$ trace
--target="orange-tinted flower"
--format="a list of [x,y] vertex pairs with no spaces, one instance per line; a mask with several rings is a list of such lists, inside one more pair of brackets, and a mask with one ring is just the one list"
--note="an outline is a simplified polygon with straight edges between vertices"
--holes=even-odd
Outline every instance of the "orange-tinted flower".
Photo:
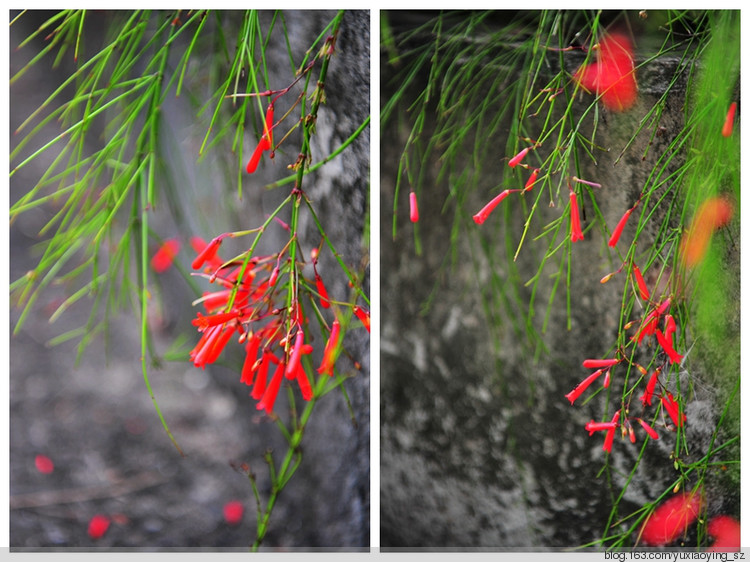
[[722,135],[726,137],[731,136],[733,130],[733,126],[737,104],[736,102],[732,102],[726,115],[725,121],[722,130]]
[[[193,236],[190,241],[191,246],[198,256],[207,248],[208,244],[201,237]],[[213,256],[205,260],[208,264],[210,268],[214,270],[219,268],[223,263],[223,262],[214,252]]]
[[168,270],[171,266],[175,257],[178,253],[180,248],[180,243],[178,239],[174,238],[164,242],[153,256],[151,260],[151,267],[158,273],[162,273]]
[[647,384],[646,389],[640,399],[643,405],[652,405],[652,400],[654,391],[661,371],[661,367],[657,367],[652,374]]
[[267,374],[271,363],[280,363],[273,353],[264,350],[262,354],[261,362],[257,372],[257,375],[255,379],[255,383],[251,392],[251,397],[256,400],[260,400],[264,395],[267,384]]
[[702,505],[700,493],[697,489],[692,492],[679,494],[670,498],[657,507],[646,520],[642,528],[640,538],[645,545],[654,546],[664,546],[670,544],[687,531],[687,528],[697,520]]
[[511,193],[521,190],[516,190],[506,189],[494,198],[481,209],[478,213],[473,216],[473,219],[476,224],[483,224],[491,213],[499,203]]
[[576,193],[572,190],[570,190],[571,218],[571,241],[574,242],[585,239],[584,238],[581,228],[579,212]]
[[622,233],[628,219],[633,209],[629,208],[623,215],[616,226],[607,244],[611,247],[615,247]]
[[511,167],[515,167],[523,160],[530,150],[530,147],[525,147],[527,148],[522,149],[519,153],[509,160],[508,165]]
[[88,526],[88,534],[92,540],[97,540],[104,536],[110,525],[110,518],[104,515],[98,514],[92,517]]
[[419,214],[417,200],[416,195],[412,190],[410,193],[410,220],[414,223],[418,222],[419,218]]
[[354,306],[353,311],[354,313],[366,328],[369,333],[370,331],[370,312],[358,306]]
[[619,112],[624,111],[632,107],[636,100],[638,91],[635,75],[635,69],[632,45],[628,37],[619,33],[612,33],[604,36],[599,42],[599,48],[597,52],[597,61],[579,68],[572,78],[589,92],[594,92],[601,96],[601,100],[605,107],[613,111]]
[[257,357],[261,341],[261,337],[257,334],[253,334],[248,340],[245,346],[246,356],[243,365],[240,382],[250,386],[252,385],[255,372],[260,364]]
[[727,225],[733,214],[733,204],[723,197],[712,197],[705,200],[699,207],[687,232],[683,235],[680,246],[680,255],[683,264],[688,267],[694,267],[703,259],[714,231],[719,228]]
[[331,332],[325,347],[322,362],[317,371],[320,374],[327,374],[332,377],[335,361],[335,353],[337,349],[340,332],[340,324],[337,318],[335,319],[331,328]]

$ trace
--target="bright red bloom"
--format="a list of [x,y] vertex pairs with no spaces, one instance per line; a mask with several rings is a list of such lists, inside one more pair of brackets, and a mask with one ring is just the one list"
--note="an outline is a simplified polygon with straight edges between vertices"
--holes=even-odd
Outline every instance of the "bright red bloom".
[[52,460],[48,457],[40,454],[35,456],[35,466],[38,472],[45,474],[51,474],[54,470],[54,464]]
[[585,425],[585,430],[589,431],[589,435],[593,435],[594,432],[599,431],[607,431],[614,428],[618,427],[618,423],[616,421],[604,422],[596,422],[592,420]]
[[597,52],[597,62],[582,66],[574,74],[573,79],[589,92],[594,92],[601,96],[601,100],[605,107],[613,111],[621,112],[630,108],[636,102],[638,91],[635,75],[635,69],[632,44],[625,35],[618,33],[613,33],[604,36],[599,42],[599,48]]
[[577,398],[604,372],[604,369],[599,369],[590,375],[576,386],[572,391],[565,395],[572,405]]
[[286,367],[285,363],[280,362],[276,369],[270,382],[266,388],[261,400],[257,403],[256,408],[259,410],[265,410],[269,415],[272,414],[273,409],[280,387]]
[[570,193],[571,215],[571,241],[574,242],[585,239],[584,238],[581,227],[576,193],[571,188]]
[[661,403],[666,410],[673,422],[677,427],[681,427],[686,420],[686,414],[682,413],[680,416],[679,408],[679,404],[670,392],[665,395],[661,395]]
[[658,328],[655,332],[656,338],[658,342],[664,351],[668,356],[672,364],[676,363],[680,364],[683,358],[683,356],[675,351],[670,340],[661,332]]
[[340,324],[337,318],[335,319],[331,328],[331,332],[325,347],[322,362],[317,371],[320,374],[326,374],[332,377],[336,358],[335,355],[338,345],[338,341],[340,333]]
[[[223,239],[229,235],[231,238],[231,233],[223,233],[213,239],[205,246],[192,263],[192,268],[197,270],[201,268],[206,261],[212,261],[216,256],[220,245]],[[195,236],[192,243],[196,244],[201,240]]]
[[659,438],[659,436],[655,429],[642,419],[641,418],[637,418],[637,420],[650,437],[655,440]]
[[652,405],[652,400],[654,391],[661,371],[661,367],[657,367],[652,374],[647,384],[646,389],[640,399],[643,405]]
[[260,364],[257,358],[259,347],[260,347],[261,339],[258,334],[253,334],[248,340],[245,347],[246,353],[246,357],[242,369],[240,382],[250,386],[252,385],[255,372]]
[[506,189],[494,198],[481,209],[478,213],[473,216],[473,219],[476,224],[483,224],[491,213],[499,203],[511,193],[519,191],[519,190]]
[[[191,246],[197,255],[202,253],[208,245],[201,237],[193,236],[190,241]],[[214,270],[219,268],[223,263],[223,262],[218,256],[214,254],[214,256],[207,260],[209,266]]]
[[414,223],[418,222],[419,218],[419,214],[417,200],[416,195],[412,190],[410,193],[410,220]]
[[295,377],[297,381],[304,400],[309,401],[313,396],[313,392],[306,373],[302,365],[298,365],[295,371]]
[[527,147],[522,149],[519,153],[509,160],[508,164],[510,167],[514,167],[518,165],[525,157],[528,153],[532,147]]
[[175,238],[165,241],[153,256],[151,260],[151,267],[158,273],[162,273],[168,270],[171,266],[175,257],[178,253],[180,248],[180,243],[178,239]]
[[[612,446],[617,425],[608,429],[605,438],[602,449],[607,453],[611,453]],[[620,410],[617,410],[613,416],[611,423],[616,424],[619,418],[620,414]]]
[[724,515],[720,515],[711,519],[708,523],[706,530],[708,535],[714,538],[713,545],[707,550],[710,552],[717,552],[738,551],[740,547],[740,523],[730,516]]
[[615,247],[622,233],[628,219],[633,209],[629,208],[623,215],[616,226],[607,244],[611,247]]
[[726,115],[725,122],[722,129],[722,135],[726,137],[731,136],[733,130],[733,126],[735,114],[737,106],[737,102],[732,102]]
[[302,353],[302,347],[304,343],[304,333],[300,328],[297,332],[293,349],[289,361],[286,372],[287,378],[293,378],[295,374],[295,369],[299,366]]
[[533,186],[537,179],[540,169],[536,168],[532,172],[530,176],[525,185],[524,191],[529,191]]
[[273,146],[273,130],[274,107],[272,103],[267,109],[264,125],[264,132],[260,140],[247,165],[246,170],[248,174],[254,173],[256,170],[263,152],[271,150]]
[[665,546],[675,541],[678,537],[686,532],[687,528],[697,520],[702,504],[699,489],[689,493],[684,493],[671,497],[654,510],[645,522],[642,528],[640,538],[645,545],[656,546]]
[[648,300],[650,295],[647,284],[644,279],[638,266],[634,264],[632,271],[642,299],[644,300]]
[[205,365],[212,363],[216,360],[236,330],[236,324],[232,324],[228,326],[219,325],[208,328],[204,331],[202,337],[190,353],[189,357],[193,362],[195,366],[205,368]]
[[366,328],[369,333],[370,331],[370,316],[369,311],[365,310],[358,306],[354,306],[353,311],[354,313]]
[[595,368],[610,367],[617,364],[621,361],[617,359],[587,359],[583,361],[583,367],[588,368]]
[[271,362],[280,363],[273,353],[265,350],[262,355],[261,362],[257,372],[257,376],[251,393],[251,397],[256,400],[260,400],[264,395],[267,384],[267,375]]
[[223,324],[228,322],[241,316],[242,312],[235,310],[235,311],[224,313],[220,313],[210,316],[204,316],[198,311],[197,316],[192,322],[192,324],[197,327],[200,332],[205,331],[206,328]]
[[110,525],[110,519],[104,515],[97,514],[92,517],[88,526],[88,534],[92,540],[97,540],[104,536]]
[[234,501],[230,501],[224,504],[223,509],[223,514],[225,522],[229,525],[234,526],[238,525],[242,521],[244,510],[242,502],[236,500]]
[[315,278],[316,287],[321,299],[321,306],[326,309],[329,308],[330,304],[329,298],[326,289],[320,276],[319,276],[316,271]]

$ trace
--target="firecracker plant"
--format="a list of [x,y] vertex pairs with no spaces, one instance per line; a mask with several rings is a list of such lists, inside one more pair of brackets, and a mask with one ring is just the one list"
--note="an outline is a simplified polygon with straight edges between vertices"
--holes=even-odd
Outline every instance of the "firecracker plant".
[[[580,357],[580,369],[563,400],[575,406],[596,404],[599,414],[580,429],[602,441],[604,467],[599,476],[610,481],[612,508],[600,537],[585,545],[609,548],[672,545],[699,518],[698,547],[710,544],[711,529],[706,535],[705,503],[700,500],[706,475],[718,465],[739,467],[738,438],[739,340],[719,316],[732,307],[727,291],[738,286],[737,242],[726,228],[739,218],[739,138],[738,134],[739,12],[635,12],[604,18],[601,12],[520,12],[502,26],[486,12],[446,13],[397,37],[385,20],[382,53],[394,63],[395,74],[405,85],[383,103],[382,120],[386,122],[408,96],[410,80],[427,75],[409,109],[410,132],[400,160],[394,195],[393,236],[401,209],[408,204],[417,254],[421,253],[418,200],[431,196],[422,174],[435,154],[439,154],[440,180],[450,183],[449,201],[456,210],[450,232],[454,250],[445,268],[457,265],[457,239],[468,236],[483,263],[490,263],[492,282],[479,283],[490,327],[499,307],[522,319],[512,326],[521,346],[526,340],[536,361],[545,360],[544,338],[553,309],[564,305],[570,330],[572,309],[580,306],[570,273],[577,268],[572,246],[588,239],[599,244],[603,275],[592,268],[577,275],[599,275],[601,283],[622,287],[617,334],[598,357]],[[673,98],[682,102],[684,125],[657,160],[635,199],[621,209],[619,221],[606,221],[598,203],[621,186],[604,183],[591,174],[602,152],[619,151],[616,164],[640,135],[661,135],[660,117]],[[700,365],[699,349],[721,349],[715,371],[729,373],[724,405],[707,451],[701,459],[686,460],[691,450],[685,430],[692,393],[691,365]],[[662,494],[633,514],[619,506],[652,440],[670,440],[676,478]],[[638,77],[665,55],[679,59],[673,76],[666,76],[664,94],[638,107],[637,127],[619,146],[600,146],[604,116],[632,111],[640,97]],[[479,209],[468,206],[469,194],[479,191],[484,164],[494,158],[508,163],[496,191],[482,195],[488,203]],[[627,25],[628,18],[659,18],[656,47],[639,51]],[[611,458],[622,447],[639,447],[631,472],[620,475],[625,483],[617,490]],[[540,326],[533,314],[537,290],[550,267],[554,273],[547,313]],[[538,274],[523,280],[514,263],[525,249],[539,258]],[[678,492],[685,497],[669,507],[676,519],[665,523],[656,506]],[[494,263],[492,246],[504,232],[509,262]],[[552,208],[557,216],[547,223],[537,219],[542,206]],[[523,213],[523,232],[511,231],[511,215]],[[531,288],[531,301],[523,300],[514,282]],[[435,120],[434,132],[426,134],[428,120]],[[502,226],[483,232],[493,222]],[[736,269],[722,265],[728,259]]]
[[[316,180],[312,172],[341,153],[368,128],[369,118],[332,154],[313,154],[310,143],[316,131],[331,60],[335,55],[344,12],[338,12],[317,34],[301,60],[295,60],[284,13],[190,11],[169,13],[133,12],[110,13],[105,46],[92,54],[86,49],[88,13],[80,9],[55,12],[21,46],[43,38],[43,48],[11,78],[11,89],[35,65],[74,61],[73,71],[14,133],[19,139],[11,153],[11,178],[43,158],[48,162],[36,183],[17,196],[10,210],[11,220],[37,206],[54,203],[57,211],[40,233],[42,253],[36,268],[11,283],[12,301],[22,311],[13,331],[18,332],[48,285],[64,283],[76,288],[51,316],[52,322],[76,302],[89,299],[93,304],[88,324],[58,337],[52,344],[79,338],[79,354],[110,324],[121,307],[131,304],[140,318],[142,374],[164,428],[180,452],[179,437],[171,432],[149,383],[149,369],[165,359],[187,361],[204,370],[226,355],[237,380],[286,440],[286,451],[267,451],[264,457],[270,476],[270,492],[260,490],[249,464],[243,463],[258,511],[252,548],[257,551],[266,535],[275,504],[302,461],[301,444],[316,403],[332,389],[346,394],[343,382],[356,374],[358,358],[347,352],[346,335],[351,330],[370,333],[366,265],[345,263],[305,189]],[[276,209],[240,230],[222,228],[218,217],[207,240],[195,233],[161,239],[151,219],[154,208],[186,206],[163,164],[168,158],[164,141],[162,107],[171,97],[187,94],[198,105],[197,122],[206,126],[193,158],[202,159],[218,153],[229,171],[216,174],[235,188],[239,200],[248,189],[285,191]],[[177,267],[193,292],[192,347],[178,346],[161,355],[156,351],[150,320],[151,297],[162,273]],[[270,67],[266,50],[276,37],[276,44],[285,45],[292,78],[288,83],[273,83],[279,73]],[[277,173],[272,186],[257,185],[258,170],[272,159]],[[201,66],[213,90],[189,88]],[[205,66],[203,48],[219,49],[221,64]],[[349,289],[348,294],[328,294],[333,282]],[[301,227],[302,217],[313,226],[314,237]],[[341,355],[349,355],[351,367],[339,368]],[[323,256],[336,268],[320,269]],[[61,130],[54,136],[48,130],[57,123]],[[361,244],[366,255],[366,230]]]

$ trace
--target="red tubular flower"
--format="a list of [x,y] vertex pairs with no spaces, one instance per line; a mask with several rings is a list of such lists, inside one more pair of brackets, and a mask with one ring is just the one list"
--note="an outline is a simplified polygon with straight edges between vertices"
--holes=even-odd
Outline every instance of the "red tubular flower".
[[725,138],[731,136],[733,130],[733,126],[734,120],[737,104],[736,102],[732,102],[726,115],[725,121],[722,130],[722,134]]
[[617,359],[587,359],[583,361],[583,367],[588,368],[595,368],[610,367],[617,364],[621,361]]
[[652,405],[652,399],[656,384],[658,380],[659,375],[661,371],[661,367],[657,367],[652,374],[647,384],[646,389],[640,399],[643,405]]
[[581,227],[576,193],[571,188],[570,192],[571,214],[571,241],[574,242],[585,239],[584,238]]
[[326,374],[332,377],[335,363],[335,353],[337,349],[340,332],[340,324],[337,318],[335,319],[331,328],[331,332],[325,347],[322,362],[317,371],[320,374]]
[[537,177],[541,169],[535,168],[526,183],[523,192],[531,190],[533,186],[537,179]]
[[232,235],[229,233],[224,233],[211,240],[198,255],[192,263],[192,268],[197,270],[201,268],[206,261],[211,261],[215,258],[222,240],[226,237]]
[[672,364],[680,364],[683,358],[683,356],[675,351],[671,343],[658,328],[655,332],[657,341],[662,348],[668,356]]
[[299,364],[302,352],[302,347],[304,343],[304,332],[299,328],[296,335],[294,346],[289,361],[286,372],[287,378],[292,378],[296,375],[295,371]]
[[565,395],[572,405],[577,398],[604,372],[604,369],[599,369],[590,375],[576,386],[572,391]]
[[644,279],[638,266],[634,264],[632,271],[642,299],[644,300],[648,300],[650,295],[647,285]]
[[499,203],[511,193],[519,191],[519,190],[506,189],[494,198],[481,209],[478,213],[473,216],[473,219],[476,224],[483,224],[491,213]]
[[661,402],[672,420],[677,427],[682,427],[682,426],[686,420],[686,416],[683,412],[680,416],[679,408],[679,404],[670,392],[665,395],[661,395]]
[[585,429],[588,431],[590,436],[597,431],[607,431],[611,429],[616,428],[618,425],[616,421],[604,422],[596,422],[592,420],[585,425]]
[[643,428],[652,439],[656,440],[660,437],[659,436],[655,429],[642,419],[641,418],[637,418],[637,420],[641,425]]
[[260,140],[247,165],[246,170],[248,174],[254,173],[256,170],[263,152],[272,149],[273,141],[273,135],[272,131],[273,125],[274,107],[272,103],[267,110],[264,125],[264,132]]
[[302,396],[304,400],[308,401],[313,397],[313,392],[306,373],[304,369],[300,364],[295,371],[295,377],[299,385]]
[[518,165],[525,157],[528,153],[531,148],[527,147],[522,149],[519,153],[509,160],[508,164],[510,167],[514,167]]
[[615,426],[608,429],[605,438],[602,449],[607,453],[611,453],[612,446],[617,425],[616,425],[620,414],[620,410],[617,410],[613,416],[611,423],[615,423]]
[[240,382],[250,386],[252,385],[255,372],[259,365],[257,358],[259,348],[261,341],[261,337],[257,334],[253,334],[249,339],[245,347],[246,355],[241,374],[241,378]]
[[197,327],[200,332],[205,331],[206,328],[223,324],[241,316],[242,312],[239,310],[235,310],[225,313],[220,313],[210,316],[204,316],[198,311],[197,316],[192,322],[192,324]]
[[319,276],[316,271],[315,278],[316,287],[321,299],[321,306],[326,309],[329,308],[330,304],[329,298],[326,289],[320,276]]
[[353,306],[353,312],[358,318],[366,328],[369,333],[370,331],[370,315],[368,311],[358,306]]
[[412,190],[410,193],[410,220],[414,223],[418,222],[419,218],[419,214],[417,200],[416,195]]
[[267,375],[271,362],[279,363],[279,361],[272,352],[264,350],[253,388],[251,394],[251,398],[258,400],[263,397],[266,389],[267,381]]
[[174,257],[178,254],[180,247],[180,243],[178,239],[174,238],[164,242],[151,259],[151,267],[158,273],[162,273],[168,270],[171,266],[174,260]]
[[270,415],[272,412],[281,384],[286,366],[283,362],[280,362],[276,370],[261,399],[255,407],[259,410],[265,410]]
[[628,219],[633,209],[629,208],[623,215],[616,226],[607,244],[611,247],[615,247],[622,233]]

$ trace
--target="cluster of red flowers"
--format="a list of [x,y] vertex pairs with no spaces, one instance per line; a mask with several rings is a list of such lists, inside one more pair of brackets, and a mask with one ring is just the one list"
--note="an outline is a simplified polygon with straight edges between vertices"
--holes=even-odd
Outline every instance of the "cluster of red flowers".
[[[314,396],[308,375],[300,359],[313,351],[313,346],[307,343],[305,333],[307,326],[302,307],[297,298],[290,306],[279,307],[276,303],[276,288],[282,266],[282,254],[233,259],[225,263],[217,254],[223,238],[232,237],[232,233],[224,233],[208,243],[194,237],[191,244],[198,255],[192,263],[193,269],[202,269],[211,283],[218,285],[217,290],[205,293],[197,302],[203,303],[207,315],[198,312],[192,323],[202,335],[189,357],[196,367],[203,367],[216,361],[229,341],[236,336],[238,342],[244,346],[245,358],[241,373],[241,382],[252,387],[251,396],[258,401],[257,408],[271,414],[283,379],[296,380],[303,398],[308,401]],[[335,319],[331,324],[322,362],[317,372],[332,376],[341,338],[339,320]],[[330,300],[316,267],[315,272],[315,284],[321,308],[329,308]]]
[[[625,325],[626,330],[638,324],[638,329],[631,339],[636,345],[640,344],[646,336],[654,336],[666,358],[650,375],[644,367],[636,363],[630,363],[641,375],[646,382],[646,387],[640,398],[643,408],[653,405],[653,399],[661,372],[668,363],[679,365],[684,357],[675,350],[673,336],[677,329],[676,321],[672,315],[668,313],[672,300],[670,296],[658,302],[651,302],[648,286],[638,266],[633,264],[631,269],[635,288],[643,301],[647,304],[649,311],[640,322],[631,322]],[[585,428],[592,434],[596,431],[607,431],[603,449],[610,453],[615,430],[620,427],[623,435],[629,434],[630,440],[635,443],[635,434],[630,420],[637,421],[652,439],[658,439],[658,433],[640,417],[632,418],[618,410],[609,422],[589,422]],[[572,405],[593,382],[605,373],[603,388],[609,387],[612,367],[628,361],[623,357],[607,359],[588,359],[583,362],[583,367],[597,369],[565,396]],[[669,416],[676,427],[682,427],[686,420],[685,414],[681,411],[679,403],[670,392],[663,388],[658,395],[663,409]]]

